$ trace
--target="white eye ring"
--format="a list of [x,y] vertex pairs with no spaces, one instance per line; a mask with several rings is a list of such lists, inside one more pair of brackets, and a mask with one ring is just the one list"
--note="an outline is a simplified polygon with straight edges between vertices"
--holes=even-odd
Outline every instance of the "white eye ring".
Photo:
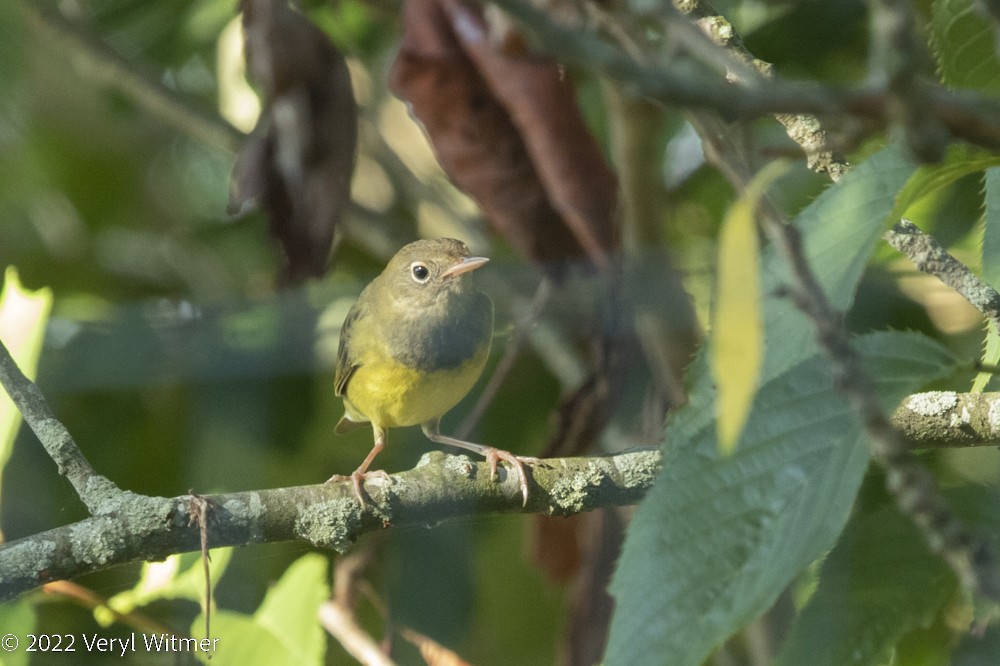
[[410,275],[415,282],[422,284],[427,282],[430,278],[430,271],[428,267],[424,262],[418,261],[413,261],[410,266]]

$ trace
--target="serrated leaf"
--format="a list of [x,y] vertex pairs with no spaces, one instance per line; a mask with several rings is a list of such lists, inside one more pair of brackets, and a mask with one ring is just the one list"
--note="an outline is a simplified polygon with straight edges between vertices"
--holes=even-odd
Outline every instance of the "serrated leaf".
[[777,160],[761,171],[751,182],[741,197],[732,204],[726,214],[719,235],[718,270],[716,305],[712,331],[714,343],[711,348],[712,373],[718,390],[716,405],[719,446],[724,455],[730,453],[736,446],[750,409],[763,359],[763,329],[756,208],[771,184],[789,170],[790,163]]
[[[46,288],[33,291],[23,289],[15,267],[8,267],[5,272],[3,286],[0,296],[0,337],[23,374],[30,379],[35,378],[47,322],[52,302],[52,291]],[[5,391],[0,388],[0,470],[2,470],[10,456],[15,438],[21,422],[21,415]]]
[[[849,307],[857,283],[868,262],[872,249],[884,232],[899,191],[916,170],[901,148],[891,146],[859,164],[837,184],[827,189],[795,218],[794,224],[800,229],[805,257],[834,308],[845,310]],[[763,278],[762,289],[765,295],[764,318],[767,334],[765,342],[765,363],[761,373],[761,381],[766,381],[816,353],[818,347],[814,340],[814,329],[802,313],[785,299],[773,295],[791,280],[788,264],[771,246],[763,254],[761,269]]]
[[907,632],[930,625],[938,611],[956,587],[955,578],[943,560],[928,551],[925,541],[911,521],[892,504],[870,514],[855,517],[823,564],[817,590],[795,621],[776,661],[776,666],[790,666],[806,663],[816,666],[850,664],[860,666],[885,662],[899,639]]
[[[676,414],[667,428],[664,471],[634,517],[611,588],[617,602],[606,658],[607,664],[698,664],[719,643],[768,607],[796,574],[831,547],[845,522],[870,453],[851,412],[833,389],[826,362],[819,357],[811,323],[786,300],[773,296],[790,278],[788,265],[770,247],[763,253],[762,265],[766,338],[759,390],[738,449],[731,457],[719,457],[713,420],[715,393],[703,354],[689,373],[693,382],[690,403]],[[881,235],[898,193],[915,169],[898,148],[888,148],[857,166],[840,182],[826,191],[797,217],[806,258],[834,307],[846,309],[876,241]],[[892,363],[885,371],[877,358],[868,359],[884,396],[900,397],[909,390],[913,371],[926,378],[943,373],[940,348],[913,335],[905,338],[921,348],[910,364]],[[901,379],[888,372],[907,372]],[[890,362],[882,349],[881,363]]]
[[[669,453],[660,479],[636,514],[612,589],[618,600],[607,664],[698,664],[722,640],[766,609],[799,572],[833,545],[848,516],[870,456],[869,445],[852,411],[836,391],[825,356],[814,356],[761,386],[739,448],[729,457],[718,455],[710,406],[696,403],[678,414],[666,436],[681,449]],[[887,407],[929,381],[952,373],[958,364],[952,355],[932,340],[915,333],[877,333],[856,340]]]
[[900,191],[896,203],[890,216],[890,220],[894,221],[905,216],[907,209],[922,198],[953,184],[962,177],[1000,166],[1000,156],[960,144],[949,146],[944,160],[937,164],[923,165],[917,170]]
[[1000,287],[1000,166],[986,169],[984,179],[984,231],[982,253],[983,280],[996,289]]
[[[930,552],[914,524],[891,505],[868,514],[855,516],[822,566],[818,588],[792,625],[775,665],[791,664],[906,664],[993,663],[997,650],[985,652],[993,658],[963,663],[961,649],[952,654],[946,624],[957,625],[956,579],[942,559]],[[979,535],[997,534],[1000,529],[1000,493],[983,485],[949,489],[945,494],[953,511]],[[887,656],[895,645],[895,654],[891,663]]]
[[[230,664],[244,666],[279,664],[318,665],[323,664],[326,640],[317,615],[320,604],[329,597],[330,591],[327,579],[328,559],[317,553],[310,553],[296,560],[269,591],[253,616],[224,611],[215,611],[212,616],[212,638],[219,638],[218,649],[209,662],[213,666],[226,666]],[[191,624],[191,635],[200,637],[204,630],[204,615],[198,615]]]
[[1000,63],[996,51],[996,35],[984,10],[980,9],[977,0],[935,0],[932,4],[931,26],[933,51],[938,63],[941,78],[949,86],[987,91],[1000,91]]
[[[1000,285],[1000,167],[986,169],[984,177],[984,202],[982,264],[982,279],[995,289]],[[987,322],[982,359],[984,365],[994,367],[1000,365],[1000,334],[992,323]],[[972,392],[982,392],[1000,385],[1000,380],[993,372],[978,372],[973,383]]]
[[[1000,337],[992,323],[987,323],[982,358],[982,365],[995,368],[1000,364]],[[981,371],[976,374],[971,389],[971,393],[981,393],[990,389],[995,390],[997,376],[995,372],[989,371]],[[993,383],[994,387],[989,386]]]

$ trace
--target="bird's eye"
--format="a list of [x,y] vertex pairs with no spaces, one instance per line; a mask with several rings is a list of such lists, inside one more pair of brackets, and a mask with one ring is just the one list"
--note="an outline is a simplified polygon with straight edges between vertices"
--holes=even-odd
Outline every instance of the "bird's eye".
[[411,274],[414,280],[419,283],[424,283],[429,279],[430,273],[429,268],[422,262],[417,261],[412,263],[410,267]]

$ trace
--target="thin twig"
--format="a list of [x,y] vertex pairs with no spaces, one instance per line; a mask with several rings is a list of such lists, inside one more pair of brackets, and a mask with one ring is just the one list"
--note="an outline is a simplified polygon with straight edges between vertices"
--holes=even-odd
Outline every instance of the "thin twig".
[[110,605],[107,599],[90,589],[71,581],[57,581],[44,585],[42,590],[45,594],[68,599],[80,606],[89,610],[103,609],[113,617],[114,621],[144,632],[173,635],[179,638],[189,638],[189,636],[176,632],[171,628],[141,613],[133,611],[124,613],[120,612]]
[[524,345],[528,339],[528,331],[534,324],[547,303],[552,291],[552,284],[550,278],[544,276],[539,284],[527,310],[514,327],[514,334],[508,342],[503,356],[491,376],[476,403],[462,422],[455,435],[459,439],[467,439],[475,428],[485,412],[496,396],[513,367]]
[[363,664],[383,665],[392,664],[392,660],[375,639],[371,637],[357,621],[355,608],[358,589],[363,582],[362,575],[372,561],[372,550],[370,546],[336,559],[334,571],[334,591],[332,599],[324,603],[319,610],[320,621],[330,634],[356,659]]
[[884,239],[893,247],[908,257],[919,271],[937,277],[945,284],[953,289],[977,309],[1000,331],[1000,294],[977,276],[963,263],[945,250],[935,238],[919,229],[913,222],[904,218],[893,225],[892,229],[884,234]]
[[319,619],[324,628],[337,640],[352,657],[365,666],[393,666],[395,662],[383,652],[378,644],[358,624],[352,612],[333,601],[326,601],[319,607]]

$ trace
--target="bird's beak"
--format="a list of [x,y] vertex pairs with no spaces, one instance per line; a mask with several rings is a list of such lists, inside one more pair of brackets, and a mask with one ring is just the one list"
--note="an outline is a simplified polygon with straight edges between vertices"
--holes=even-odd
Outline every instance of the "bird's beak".
[[476,269],[486,264],[490,259],[486,257],[466,257],[459,262],[451,266],[442,273],[442,277],[452,277],[460,275]]

